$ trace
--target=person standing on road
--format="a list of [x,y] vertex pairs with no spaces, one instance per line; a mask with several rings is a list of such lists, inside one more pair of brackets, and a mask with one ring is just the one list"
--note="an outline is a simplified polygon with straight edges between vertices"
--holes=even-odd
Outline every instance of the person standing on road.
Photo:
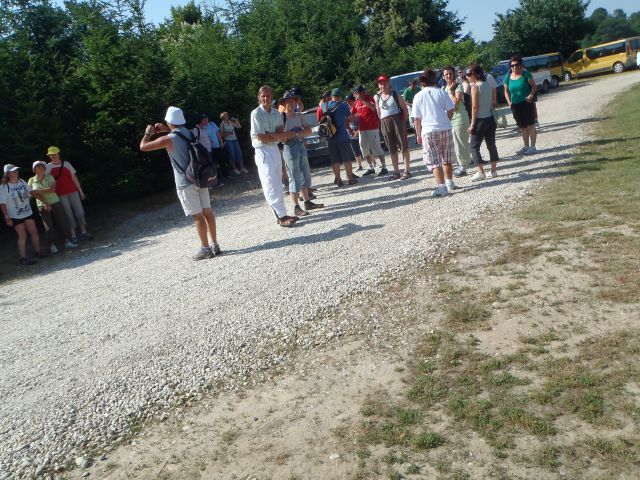
[[32,167],[35,175],[28,180],[28,184],[33,191],[40,193],[44,201],[38,198],[36,202],[44,227],[45,237],[50,248],[50,253],[58,253],[59,249],[66,248],[66,249],[77,248],[77,244],[72,242],[68,236],[68,227],[65,212],[57,194],[55,192],[55,180],[51,175],[46,173],[46,163],[43,161],[35,161]]
[[368,175],[375,174],[375,157],[378,158],[381,164],[381,169],[378,176],[382,176],[388,173],[385,162],[385,155],[381,145],[379,132],[380,124],[375,104],[375,98],[367,94],[364,86],[360,85],[354,89],[353,93],[355,100],[354,104],[351,109],[352,115],[357,115],[359,120],[359,142],[360,148],[369,165],[369,169],[362,175]]
[[242,152],[236,135],[235,130],[242,128],[236,117],[229,117],[228,112],[223,112],[220,116],[221,119],[220,128],[223,133],[224,141],[224,145],[230,162],[233,167],[233,173],[238,176],[242,173],[249,173],[244,164]]
[[17,243],[20,256],[19,265],[24,266],[34,265],[35,261],[27,256],[26,249],[27,234],[29,235],[34,249],[39,258],[44,258],[48,255],[41,251],[38,232],[30,202],[31,197],[40,198],[44,205],[48,205],[46,199],[36,192],[32,191],[27,182],[19,178],[19,167],[8,163],[4,168],[4,175],[0,187],[0,208],[4,218],[5,224],[16,232],[18,238]]
[[[62,159],[60,149],[54,146],[48,148],[47,155],[50,161],[46,166],[47,173],[51,174],[55,181],[55,190],[65,211],[71,242],[78,244],[78,238],[81,240],[92,240],[93,236],[87,231],[86,227],[85,214],[82,203],[85,197],[81,184],[76,174],[76,170],[69,162]],[[76,235],[76,231],[78,227],[80,232],[79,238]]]
[[[351,121],[349,122],[348,131],[350,138],[350,142],[353,153],[355,157],[356,162],[358,165],[357,171],[363,171],[363,157],[361,149],[359,143],[359,117],[352,114]],[[352,93],[346,96],[346,102],[352,110],[355,103],[355,97]]]
[[437,87],[437,72],[428,68],[420,78],[423,89],[414,98],[412,111],[418,144],[422,144],[425,164],[432,169],[438,186],[432,193],[431,197],[443,197],[457,188],[452,178],[453,137],[451,119],[455,111],[455,105],[451,98],[444,90]]
[[322,118],[329,108],[329,103],[331,100],[331,91],[326,91],[322,93],[321,99],[316,110],[316,117],[319,123]]
[[252,144],[255,150],[255,161],[265,198],[275,214],[279,225],[285,227],[292,227],[299,217],[287,215],[281,184],[282,180],[282,162],[277,143],[284,142],[295,137],[295,132],[284,133],[283,115],[277,109],[272,107],[273,91],[268,85],[263,85],[258,92],[259,106],[251,112],[251,136]]
[[415,95],[420,91],[419,83],[419,79],[411,79],[407,88],[403,91],[402,96],[409,109],[411,108]]
[[481,66],[477,64],[470,64],[467,71],[467,76],[472,83],[472,107],[471,122],[468,130],[471,136],[471,152],[473,163],[476,165],[477,171],[471,178],[472,181],[479,181],[487,178],[482,165],[487,163],[482,159],[480,148],[483,140],[484,140],[490,155],[490,159],[491,169],[489,174],[491,178],[497,177],[497,162],[499,159],[495,138],[497,126],[492,110],[494,94],[494,89],[485,81],[486,77]]
[[[284,97],[286,102],[286,109],[283,113],[285,132],[290,132],[296,135],[284,143],[283,155],[289,179],[289,193],[294,206],[294,215],[299,217],[308,215],[308,211],[323,208],[324,204],[316,204],[311,201],[309,189],[311,185],[311,173],[303,139],[311,133],[311,127],[307,125],[302,113],[296,111],[296,96],[291,92],[287,92]],[[304,201],[304,211],[299,204],[299,194],[301,194]]]
[[[192,136],[190,131],[186,127],[186,122],[182,110],[170,105],[165,116],[166,125],[158,122],[154,125],[147,125],[145,132],[140,142],[140,151],[147,152],[164,149],[167,151],[174,173],[177,194],[185,215],[193,218],[201,246],[193,260],[197,261],[212,258],[221,253],[217,240],[216,220],[211,208],[210,194],[208,188],[201,188],[191,183],[185,174],[190,162],[189,146],[189,140]],[[168,133],[152,141],[152,135]]]
[[207,132],[207,128],[209,123],[208,114],[204,113],[197,113],[196,116],[196,126],[192,130],[192,132],[198,140],[198,141],[207,151],[211,161],[212,159],[212,148],[211,139]]
[[[410,155],[408,147],[407,128],[407,123],[409,116],[406,103],[403,98],[392,89],[389,77],[386,75],[380,75],[377,79],[377,83],[380,91],[375,97],[376,108],[379,119],[380,117],[382,135],[390,152],[394,172],[389,180],[406,179],[410,178]],[[404,173],[400,175],[398,159],[398,151],[402,154],[404,162]]]
[[456,109],[451,120],[453,137],[457,163],[457,167],[454,171],[454,175],[458,177],[466,175],[466,169],[470,161],[470,150],[468,129],[470,122],[469,116],[464,104],[464,87],[460,84],[456,83],[454,66],[444,66],[443,75],[447,85],[443,89],[450,97],[454,104]]
[[351,147],[350,138],[347,128],[352,115],[348,104],[342,100],[342,91],[338,88],[334,88],[331,92],[331,100],[327,106],[336,129],[335,134],[328,139],[329,154],[331,159],[332,168],[334,175],[334,183],[339,187],[343,186],[343,180],[341,179],[340,164],[344,164],[344,168],[346,173],[349,185],[353,185],[359,183],[353,174],[352,167],[354,159],[354,155]]
[[516,55],[511,57],[510,62],[510,72],[504,77],[504,88],[506,100],[510,107],[517,125],[521,130],[524,146],[520,149],[516,151],[517,155],[525,154],[526,155],[535,154],[537,151],[536,147],[537,133],[535,126],[536,121],[533,101],[537,90],[536,84],[530,72],[523,70],[522,58]]

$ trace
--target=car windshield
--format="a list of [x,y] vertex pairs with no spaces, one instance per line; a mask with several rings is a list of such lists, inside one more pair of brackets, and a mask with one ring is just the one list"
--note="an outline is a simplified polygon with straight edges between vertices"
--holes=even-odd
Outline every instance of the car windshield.
[[318,126],[318,122],[317,118],[316,113],[317,112],[313,111],[304,114],[304,119],[307,124],[308,125],[312,127]]

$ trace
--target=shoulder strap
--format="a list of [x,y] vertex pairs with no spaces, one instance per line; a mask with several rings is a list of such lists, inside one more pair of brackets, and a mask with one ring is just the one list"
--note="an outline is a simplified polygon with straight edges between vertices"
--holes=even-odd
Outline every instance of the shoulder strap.
[[394,90],[392,90],[392,95],[399,109],[400,109],[399,101],[398,99],[398,95],[396,91]]
[[57,181],[61,176],[63,172],[64,164],[64,159],[63,159],[60,165],[58,175],[53,178]]
[[171,133],[177,134],[176,135],[189,143],[191,143],[195,141],[195,135],[192,133],[194,132],[189,132],[192,134],[192,138],[190,139],[185,135],[183,133],[176,129],[174,129]]

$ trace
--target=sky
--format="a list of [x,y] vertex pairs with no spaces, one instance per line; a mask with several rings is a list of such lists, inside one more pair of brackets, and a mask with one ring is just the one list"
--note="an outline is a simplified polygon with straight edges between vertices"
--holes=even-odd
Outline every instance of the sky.
[[[519,4],[519,0],[449,0],[449,11],[456,11],[461,18],[465,18],[465,23],[462,30],[463,35],[470,32],[475,40],[480,41],[490,40],[493,36],[493,30],[492,25],[496,18],[496,13],[504,13],[509,9],[516,8]],[[154,23],[159,23],[170,14],[170,6],[185,5],[190,0],[147,0],[146,11],[148,20]],[[621,8],[628,14],[640,10],[640,5],[637,0],[592,0],[587,11],[588,16],[593,10],[601,7],[605,8],[610,12],[617,8]],[[224,0],[218,0],[217,4],[225,4]]]

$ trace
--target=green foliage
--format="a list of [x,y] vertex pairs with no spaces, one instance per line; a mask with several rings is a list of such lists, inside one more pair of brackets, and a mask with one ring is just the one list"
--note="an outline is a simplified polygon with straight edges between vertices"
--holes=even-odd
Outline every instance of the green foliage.
[[498,14],[497,19],[494,23],[494,31],[499,53],[504,59],[516,53],[526,56],[560,51],[564,55],[568,55],[578,47],[580,40],[590,31],[590,24],[585,16],[587,7],[589,2],[584,0],[520,0],[520,6],[503,14]]
[[640,12],[636,12],[628,17],[622,9],[615,9],[611,15],[605,8],[597,8],[592,14],[589,19],[593,33],[585,37],[581,42],[581,46],[586,47],[627,37],[640,35]]
[[468,39],[458,42],[456,42],[451,38],[435,43],[419,43],[407,48],[407,57],[412,60],[411,69],[416,70],[428,68],[440,68],[446,65],[467,65],[480,59],[481,52],[477,44],[472,39]]

